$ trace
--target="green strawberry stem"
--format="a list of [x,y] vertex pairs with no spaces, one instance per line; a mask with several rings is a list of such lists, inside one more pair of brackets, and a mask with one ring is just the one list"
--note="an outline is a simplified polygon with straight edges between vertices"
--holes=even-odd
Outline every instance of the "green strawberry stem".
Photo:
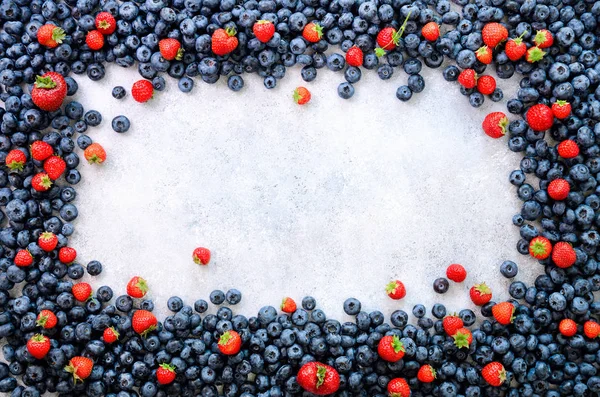
[[392,339],[392,346],[394,350],[395,353],[404,352],[405,352],[405,348],[404,348],[403,344],[398,337],[399,336],[394,335]]
[[398,36],[397,40],[400,41],[399,40],[402,36],[406,28],[407,24],[408,21],[412,13],[412,10],[410,10],[402,24],[398,32]]
[[535,44],[538,45],[542,44],[546,42],[546,36],[544,32],[542,31],[538,31],[535,36],[534,39]]
[[232,338],[233,337],[229,331],[226,331],[219,339],[218,345],[226,345]]
[[326,374],[327,370],[324,366],[317,365],[317,379],[316,388],[318,388],[324,384]]
[[412,13],[412,10],[410,10],[399,30],[393,34],[390,41],[383,46],[383,48],[379,47],[375,49],[375,52],[376,56],[381,57],[386,54],[385,49],[383,49],[387,47],[393,43],[396,47],[399,43],[400,39],[402,36],[406,28],[407,24],[408,21]]
[[160,364],[160,367],[171,372],[175,372],[176,367],[175,366],[171,364],[163,363],[164,364]]
[[453,336],[455,344],[458,348],[467,348],[469,347],[468,336],[466,333],[460,332],[458,332]]
[[512,40],[518,45],[520,45],[522,43],[524,35],[528,33],[528,32],[526,29],[520,36]]
[[66,36],[65,32],[62,28],[58,27],[57,27],[53,29],[52,34],[52,39],[59,44],[61,44],[63,40],[64,40]]
[[47,339],[46,338],[44,335],[40,334],[35,334],[31,339],[32,341],[37,342],[43,342]]
[[231,27],[229,27],[225,29],[225,30],[228,36],[233,37],[231,36],[235,36],[237,32],[235,28]]
[[36,76],[35,86],[36,88],[47,89],[51,89],[56,87],[56,82],[49,77]]
[[391,293],[395,292],[395,291],[397,287],[397,283],[394,281],[391,282],[387,284],[385,289],[387,294]]
[[533,47],[529,50],[528,57],[528,61],[532,63],[537,62],[543,59],[544,55],[546,55],[546,52],[537,47]]
[[179,48],[176,55],[175,60],[180,61],[182,59],[184,52],[185,51],[181,48]]
[[145,338],[150,332],[154,331],[157,327],[154,325],[149,326],[146,330],[142,332],[141,336]]

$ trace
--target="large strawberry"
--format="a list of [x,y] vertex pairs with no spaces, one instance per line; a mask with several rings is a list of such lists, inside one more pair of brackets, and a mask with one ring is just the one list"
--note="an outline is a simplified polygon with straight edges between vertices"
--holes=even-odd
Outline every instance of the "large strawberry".
[[216,55],[223,56],[232,52],[237,48],[238,44],[238,39],[235,35],[237,33],[235,29],[231,28],[225,29],[218,29],[214,32],[212,36],[211,43],[212,50]]
[[46,142],[38,140],[33,142],[30,147],[31,154],[33,159],[39,161],[43,161],[52,156],[54,151],[51,145]]
[[508,58],[512,61],[517,61],[525,55],[527,51],[527,46],[523,41],[522,36],[516,38],[508,40],[505,46],[505,52]]
[[420,382],[425,383],[430,383],[434,381],[436,377],[436,372],[434,368],[430,365],[429,364],[425,364],[420,367],[420,368],[417,374],[417,377]]
[[61,106],[67,94],[67,85],[63,76],[55,72],[48,72],[41,76],[37,76],[31,92],[32,100],[36,106],[43,110],[52,112],[58,110]]
[[322,37],[323,33],[322,27],[318,23],[314,22],[310,22],[304,27],[302,35],[304,39],[311,43],[315,43],[319,41]]
[[156,329],[158,323],[156,317],[150,312],[146,310],[138,310],[133,313],[132,319],[132,327],[135,332],[143,336],[145,336],[150,332]]
[[440,34],[440,31],[439,26],[436,22],[433,21],[426,23],[421,30],[422,37],[429,41],[435,41],[439,38]]
[[388,396],[391,397],[410,397],[411,393],[410,387],[407,382],[404,378],[394,378],[389,381],[387,386]]
[[116,21],[112,14],[104,11],[99,13],[96,17],[95,22],[96,29],[104,35],[109,35],[113,33],[116,29]]
[[600,334],[600,326],[597,322],[592,320],[587,320],[584,324],[583,328],[585,336],[591,339],[597,338]]
[[551,109],[553,113],[554,117],[561,120],[567,118],[571,113],[572,107],[570,103],[564,100],[557,100],[557,101],[553,103]]
[[44,358],[51,348],[51,344],[50,339],[46,336],[40,334],[36,334],[31,337],[28,341],[26,345],[28,351],[34,358],[39,359]]
[[127,294],[134,298],[141,298],[145,296],[149,289],[146,280],[138,276],[133,276],[130,280],[127,285]]
[[489,385],[497,387],[502,385],[506,380],[506,372],[503,365],[498,362],[491,362],[485,366],[482,370],[482,376]]
[[561,320],[558,327],[559,331],[563,336],[570,337],[574,336],[577,332],[577,324],[574,320],[570,319],[564,319],[562,320]]
[[31,180],[31,187],[38,192],[44,192],[48,190],[49,190],[52,185],[52,181],[48,175],[48,174],[42,172],[33,176]]
[[266,20],[260,20],[255,22],[253,26],[253,32],[255,36],[259,41],[263,43],[267,43],[273,36],[275,32],[275,26],[272,21]]
[[40,26],[37,32],[38,43],[49,48],[54,48],[63,42],[66,36],[65,32],[63,29],[52,24],[47,24]]
[[346,53],[346,63],[350,66],[359,67],[363,65],[363,63],[364,57],[363,52],[359,47],[355,46],[352,46]]
[[378,346],[378,353],[381,359],[390,362],[396,362],[400,360],[404,357],[405,353],[405,349],[403,344],[400,340],[397,335],[386,335],[379,341]]
[[568,268],[572,266],[576,262],[577,258],[576,252],[570,244],[564,241],[560,241],[555,244],[552,250],[552,260],[558,268]]
[[464,88],[468,89],[475,88],[477,85],[477,79],[478,77],[476,73],[473,69],[465,69],[459,74],[458,79],[459,84],[461,84]]
[[315,361],[304,364],[299,370],[296,378],[299,385],[308,392],[317,395],[326,395],[335,393],[339,389],[340,379],[338,372],[332,367]]
[[171,383],[175,380],[176,376],[176,369],[174,365],[164,363],[159,366],[156,372],[157,382],[161,385],[166,385]]
[[555,200],[563,200],[567,198],[569,194],[570,190],[570,185],[568,181],[562,178],[558,178],[551,181],[547,188],[548,193],[551,198]]
[[14,260],[15,265],[19,267],[28,267],[32,265],[33,261],[33,257],[28,249],[20,249],[16,254]]
[[455,315],[449,315],[445,317],[442,321],[442,325],[447,335],[451,336],[455,334],[457,330],[463,328],[464,324],[462,319],[458,316],[454,314]]
[[513,315],[514,315],[515,308],[513,304],[509,302],[500,302],[502,303],[495,304],[492,308],[492,313],[497,322],[504,325],[507,325],[512,323],[514,319]]
[[12,149],[7,155],[5,159],[6,166],[12,171],[19,172],[23,170],[25,163],[27,159],[26,155],[21,150],[17,149]]
[[77,253],[75,249],[71,247],[61,247],[59,250],[58,257],[59,261],[65,264],[70,264],[74,262],[77,256]]
[[38,246],[43,250],[47,252],[49,252],[55,249],[58,243],[58,239],[56,235],[51,232],[42,232],[38,238]]
[[44,170],[52,180],[56,180],[65,172],[66,168],[66,163],[61,157],[53,155],[46,159],[43,165]]
[[70,360],[68,365],[64,368],[66,372],[73,374],[73,380],[75,384],[78,381],[82,381],[89,377],[92,371],[93,367],[93,361],[86,357],[76,356]]
[[470,290],[470,297],[473,303],[478,306],[482,306],[489,302],[492,298],[492,291],[485,283],[481,283],[473,286]]
[[537,259],[543,260],[549,257],[552,251],[552,245],[550,241],[546,238],[542,236],[534,237],[530,242],[529,247],[529,252],[531,256]]
[[466,279],[467,275],[467,271],[466,270],[462,265],[458,264],[452,264],[447,268],[446,273],[447,278],[453,281],[458,283],[462,282]]
[[132,96],[136,102],[143,103],[149,101],[153,96],[154,88],[151,82],[147,80],[143,79],[135,82],[132,86],[131,92]]
[[491,49],[486,45],[485,45],[481,47],[476,51],[476,57],[479,61],[480,62],[487,65],[487,64],[491,64],[493,59],[493,53]]
[[403,34],[405,30],[409,19],[411,15],[412,11],[409,12],[399,30],[397,31],[392,27],[386,27],[381,30],[378,34],[376,39],[378,46],[375,50],[375,54],[379,57],[385,55],[386,51],[390,51],[395,49],[398,45]]
[[578,144],[572,140],[563,140],[557,147],[558,155],[566,159],[569,159],[577,157],[579,155],[580,151]]
[[485,24],[482,30],[482,38],[485,44],[491,48],[495,48],[499,44],[504,41],[508,38],[508,31],[502,24],[495,22]]
[[222,334],[219,339],[218,344],[219,351],[223,354],[228,355],[236,355],[241,350],[242,341],[239,333],[233,330],[229,330]]
[[81,282],[80,283],[74,284],[72,287],[72,293],[76,300],[80,302],[84,302],[91,298],[92,296],[92,288],[89,283]]
[[160,39],[159,43],[159,49],[161,54],[164,59],[169,60],[181,60],[183,55],[183,49],[181,48],[181,44],[177,39],[171,38]]
[[482,127],[486,135],[496,139],[501,137],[505,135],[509,122],[507,116],[502,112],[492,112],[487,115],[484,119],[482,123]]
[[57,317],[56,316],[52,311],[45,309],[38,314],[36,321],[36,325],[41,327],[45,329],[49,329],[53,328],[57,325],[58,321]]

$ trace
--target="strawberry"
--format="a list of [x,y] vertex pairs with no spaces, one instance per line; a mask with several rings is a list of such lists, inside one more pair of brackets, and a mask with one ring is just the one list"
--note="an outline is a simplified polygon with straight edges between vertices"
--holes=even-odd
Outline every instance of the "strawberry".
[[564,319],[562,320],[561,320],[558,327],[559,331],[563,336],[570,337],[574,336],[577,332],[577,324],[574,320],[570,319]]
[[138,310],[133,313],[132,319],[132,327],[134,331],[144,337],[150,332],[156,329],[158,323],[156,317],[150,312],[146,310]]
[[45,24],[38,29],[37,34],[37,39],[40,44],[49,48],[55,48],[62,43],[66,36],[65,32],[63,29],[52,24]]
[[389,297],[395,300],[403,299],[406,295],[406,290],[404,285],[401,281],[397,280],[394,280],[387,284],[385,290]]
[[568,182],[564,179],[555,179],[550,182],[547,188],[548,193],[551,198],[555,200],[563,200],[567,198],[570,191],[570,186]]
[[233,330],[229,330],[222,334],[219,339],[218,344],[219,351],[223,354],[228,355],[236,355],[240,351],[242,343],[239,333]]
[[67,94],[67,85],[63,76],[55,72],[48,72],[41,76],[37,76],[31,92],[31,96],[33,101],[36,106],[43,110],[51,112],[58,110],[61,106]]
[[536,46],[542,49],[544,49],[552,46],[554,41],[552,34],[551,34],[549,30],[543,29],[539,31],[538,31],[535,36],[534,38],[534,42]]
[[492,138],[496,139],[501,137],[505,135],[509,122],[507,116],[502,112],[492,112],[487,115],[482,123],[482,127],[486,135]]
[[237,34],[236,29],[230,28],[225,29],[218,29],[213,33],[211,42],[212,50],[215,54],[219,56],[223,56],[230,53],[236,49],[238,45],[238,38],[234,36]]
[[52,185],[52,181],[49,176],[45,173],[41,173],[35,174],[31,180],[31,185],[33,189],[39,192],[43,192],[49,190]]
[[465,269],[462,265],[458,264],[452,264],[447,268],[446,273],[447,278],[453,281],[458,283],[462,282],[466,279],[467,273]]
[[533,63],[538,62],[543,59],[543,57],[547,54],[543,50],[536,46],[533,46],[528,49],[526,53],[526,61],[530,63]]
[[570,103],[564,100],[557,100],[552,104],[551,109],[553,113],[554,117],[561,120],[567,118],[571,113],[572,108]]
[[395,49],[399,43],[400,39],[405,31],[408,21],[412,12],[409,12],[403,23],[397,32],[393,27],[387,27],[382,29],[378,34],[376,40],[379,47],[375,49],[375,54],[379,57],[385,55],[386,51],[390,51]]
[[431,21],[426,24],[422,27],[421,33],[423,37],[424,38],[429,41],[435,41],[439,38],[440,34],[440,31],[439,26],[436,22]]
[[527,122],[531,128],[535,131],[544,131],[552,127],[554,120],[554,116],[551,108],[543,104],[537,104],[530,107],[527,112],[526,117]]
[[557,148],[558,154],[562,157],[566,159],[574,158],[578,156],[580,151],[579,147],[575,141],[571,140],[565,140],[560,143]]
[[38,314],[36,321],[36,325],[37,325],[45,329],[50,329],[54,328],[57,324],[58,321],[56,316],[52,311],[45,309]]
[[18,172],[22,171],[24,166],[27,159],[26,155],[21,150],[17,149],[12,149],[7,155],[5,161],[7,167],[12,171]]
[[497,387],[501,385],[506,381],[506,372],[503,365],[498,362],[491,362],[485,366],[482,370],[482,376],[489,385]]
[[16,254],[14,260],[15,265],[19,267],[29,267],[33,262],[33,257],[29,251],[25,249],[20,249]]
[[296,378],[299,385],[308,392],[317,395],[326,395],[335,393],[339,389],[340,379],[338,372],[332,367],[328,365],[313,361],[305,364],[298,371]]
[[472,332],[468,329],[463,327],[463,328],[458,329],[452,336],[454,340],[454,344],[459,348],[469,348],[473,340]]
[[91,145],[87,147],[84,151],[84,156],[89,163],[92,164],[96,163],[99,164],[103,163],[106,159],[106,153],[104,149],[100,144],[96,143],[92,143]]
[[193,261],[197,264],[207,265],[210,262],[211,254],[210,250],[206,248],[202,247],[197,247],[193,252]]
[[134,298],[141,298],[145,296],[149,289],[146,280],[138,276],[134,276],[127,284],[127,294]]
[[280,307],[283,312],[288,313],[294,313],[298,307],[293,299],[289,297],[288,297],[283,298],[283,299]]
[[508,40],[505,46],[505,53],[511,61],[517,61],[521,59],[525,55],[527,51],[527,46],[523,41],[522,36],[516,38]]
[[477,83],[477,89],[481,94],[486,95],[492,95],[496,88],[496,81],[493,76],[487,75],[483,75],[478,78]]
[[97,30],[104,35],[109,35],[113,33],[116,29],[116,21],[112,14],[108,12],[100,12],[95,19],[95,25]]
[[564,242],[557,242],[554,246],[552,252],[552,260],[558,268],[568,268],[572,266],[576,261],[577,257],[576,253],[570,243]]
[[425,383],[430,383],[434,381],[436,377],[436,372],[434,368],[430,365],[429,364],[425,364],[420,367],[420,368],[417,374],[417,377],[420,382]]
[[454,314],[455,315],[449,315],[444,317],[442,321],[442,325],[447,335],[451,336],[455,334],[457,330],[458,330],[464,327],[464,324],[462,319],[458,316]]
[[480,283],[473,286],[470,290],[470,297],[473,303],[478,306],[482,306],[491,301],[492,297],[492,292],[490,288],[484,283]]
[[96,30],[92,30],[87,33],[86,38],[86,43],[88,47],[92,50],[96,51],[101,49],[104,45],[104,37],[100,31]]
[[30,147],[31,153],[33,159],[39,161],[43,161],[50,157],[54,153],[53,149],[51,145],[43,141],[38,140],[33,142]]
[[38,239],[38,246],[43,250],[47,252],[49,252],[55,249],[58,243],[58,238],[53,233],[49,232],[45,232],[41,233]]
[[482,30],[482,38],[485,44],[491,48],[495,48],[499,44],[507,39],[508,39],[508,31],[502,24],[495,22],[485,24]]
[[363,52],[359,47],[355,46],[352,46],[346,53],[346,63],[351,66],[358,67],[362,66],[364,55],[363,57]]
[[468,89],[475,88],[477,84],[477,79],[478,77],[476,73],[473,69],[465,69],[460,73],[458,77],[458,81],[463,87]]
[[309,22],[304,28],[302,34],[303,38],[309,42],[314,43],[319,42],[323,35],[323,29],[319,24],[314,22]]
[[253,32],[255,36],[259,41],[263,43],[267,43],[273,36],[275,32],[275,26],[272,21],[264,20],[260,20],[255,22],[253,26]]
[[515,309],[514,305],[509,302],[502,302],[497,304],[492,307],[492,313],[497,322],[504,325],[512,324],[514,318],[513,316]]
[[74,284],[72,288],[72,293],[76,300],[80,302],[84,302],[91,298],[92,296],[92,288],[89,283],[81,282],[80,283]]
[[589,320],[585,322],[583,327],[584,333],[588,338],[593,339],[599,336],[600,334],[600,324],[592,320]]
[[410,387],[407,382],[404,378],[393,378],[388,382],[387,389],[389,397],[410,397],[411,393]]
[[59,261],[65,264],[70,264],[75,261],[76,257],[77,257],[77,253],[75,249],[71,247],[60,247],[58,255]]
[[66,162],[60,157],[54,155],[45,160],[43,166],[44,170],[52,180],[56,180],[65,172],[66,168]]
[[397,335],[386,335],[379,341],[378,346],[378,353],[381,359],[390,362],[396,362],[400,360],[404,357],[405,353],[405,349],[403,344],[400,340]]
[[105,343],[111,344],[117,341],[118,340],[120,335],[118,331],[113,327],[107,327],[103,332],[103,339]]
[[168,364],[164,363],[159,365],[159,367],[156,372],[157,382],[161,385],[166,385],[172,383],[176,377],[175,366]]
[[311,97],[310,91],[304,87],[300,86],[294,90],[293,94],[293,98],[296,103],[300,105],[304,105],[310,101]]
[[131,92],[133,99],[138,102],[141,103],[147,102],[149,100],[153,97],[153,91],[154,89],[152,83],[147,80],[143,79],[135,82],[132,87]]
[[475,53],[478,60],[482,63],[487,65],[492,63],[493,58],[493,54],[491,49],[486,45],[485,45],[481,47]]
[[529,252],[531,256],[537,259],[545,259],[549,257],[551,253],[552,249],[551,242],[547,238],[540,236],[534,238],[530,241],[529,248]]
[[28,341],[26,345],[28,352],[35,358],[39,360],[44,358],[47,354],[51,348],[51,343],[48,337],[41,334],[34,334]]
[[92,371],[93,367],[93,361],[86,357],[76,356],[69,361],[69,365],[65,367],[65,371],[72,374],[74,383],[77,383],[77,381],[82,381],[89,377]]
[[162,56],[166,60],[181,60],[184,52],[179,41],[173,38],[167,38],[159,40],[159,45],[159,50]]

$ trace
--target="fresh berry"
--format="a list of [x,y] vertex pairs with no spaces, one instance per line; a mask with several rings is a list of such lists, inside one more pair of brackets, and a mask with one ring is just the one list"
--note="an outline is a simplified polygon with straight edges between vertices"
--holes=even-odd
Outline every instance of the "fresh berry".
[[482,370],[482,376],[489,385],[497,387],[502,385],[506,380],[506,372],[503,365],[498,362],[492,362],[484,366]]
[[564,241],[560,241],[555,244],[552,250],[552,260],[557,267],[562,268],[568,268],[572,266],[576,262],[577,258],[576,252],[570,244]]
[[145,296],[149,289],[146,280],[138,276],[134,276],[127,284],[127,294],[134,298],[141,298]]
[[452,336],[453,337],[455,346],[459,348],[469,348],[473,340],[472,332],[468,329],[463,327],[463,328],[458,329]]
[[508,39],[508,31],[502,24],[495,22],[485,24],[482,30],[482,38],[485,44],[492,49],[502,42]]
[[577,332],[577,324],[574,320],[570,319],[564,319],[562,320],[561,320],[558,327],[559,331],[563,336],[570,337],[574,336]]
[[490,137],[495,139],[503,137],[506,133],[508,127],[509,121],[506,115],[502,112],[492,112],[487,115],[484,119],[482,123],[482,127],[486,135]]
[[97,14],[95,21],[95,25],[97,30],[104,35],[110,35],[115,31],[117,26],[116,21],[112,14],[104,11]]
[[449,288],[449,282],[446,278],[442,277],[435,279],[433,283],[433,288],[436,293],[443,294],[447,292]]
[[77,383],[77,381],[82,381],[89,377],[92,372],[93,366],[93,361],[89,358],[85,357],[78,356],[71,358],[68,365],[65,367],[65,371],[72,374],[74,383]]
[[440,32],[439,25],[435,22],[431,21],[424,25],[421,30],[422,37],[429,41],[435,41],[439,38],[440,34]]
[[183,56],[183,49],[181,48],[181,44],[177,39],[171,38],[160,39],[159,43],[159,50],[162,56],[166,60],[181,60]]
[[43,161],[52,156],[54,151],[51,145],[46,142],[38,140],[39,141],[34,141],[31,145],[30,149],[31,153],[33,159],[39,161]]
[[253,32],[255,36],[259,41],[263,43],[267,43],[273,36],[275,32],[275,26],[272,21],[264,20],[259,20],[253,24]]
[[77,256],[77,253],[75,249],[71,247],[60,247],[58,257],[59,261],[65,264],[70,264],[74,262]]
[[38,359],[42,359],[46,356],[49,351],[51,347],[51,342],[48,337],[41,334],[34,334],[28,341],[26,345],[28,351],[34,358]]
[[212,50],[216,55],[223,56],[228,54],[232,52],[237,48],[238,44],[238,39],[235,35],[237,33],[235,29],[231,28],[225,29],[218,29],[213,33],[211,42]]
[[15,265],[19,267],[29,267],[33,262],[33,257],[30,252],[26,249],[20,249],[16,254],[14,260]]
[[285,297],[282,301],[281,305],[280,306],[281,310],[286,313],[294,313],[298,307],[293,299],[289,297]]
[[87,33],[86,38],[86,43],[88,47],[92,50],[96,51],[101,49],[104,45],[104,37],[102,33],[100,31],[96,30],[92,30]]
[[202,247],[197,247],[193,252],[193,259],[194,263],[198,264],[207,265],[210,261],[211,257],[211,253],[209,249]]
[[48,174],[42,172],[42,173],[35,174],[31,180],[31,186],[38,192],[44,192],[48,190],[49,190],[52,185],[52,181],[48,175]]
[[239,333],[233,330],[229,330],[222,334],[219,339],[218,344],[218,348],[221,353],[227,355],[236,355],[241,349],[242,341]]
[[87,161],[91,164],[99,164],[103,163],[106,159],[106,153],[103,147],[98,143],[95,142],[90,145],[84,150],[84,156]]
[[55,249],[58,243],[58,239],[56,235],[50,232],[45,232],[41,233],[38,239],[38,246],[43,250],[47,252],[49,252]]
[[542,49],[544,49],[552,46],[554,42],[554,39],[550,31],[546,30],[547,29],[543,29],[539,31],[538,31],[535,36],[534,38],[534,42],[536,46]]
[[37,76],[31,92],[31,98],[36,106],[43,110],[51,112],[58,110],[61,106],[67,94],[67,85],[63,76],[55,72],[48,72],[41,76]]
[[538,62],[542,60],[546,54],[543,50],[536,46],[534,46],[529,48],[526,52],[526,56],[525,57],[527,62],[532,63]]
[[138,310],[134,312],[131,322],[133,330],[140,335],[145,336],[150,332],[156,329],[158,324],[156,317],[149,311],[145,310]]
[[118,331],[113,327],[107,327],[103,332],[103,341],[106,343],[111,344],[117,341],[118,340],[120,335]]
[[310,101],[311,97],[310,91],[304,87],[300,86],[295,89],[293,93],[293,98],[296,103],[300,105],[304,105]]
[[495,304],[492,308],[492,313],[497,322],[503,325],[511,324],[514,318],[513,316],[514,314],[515,308],[513,304],[509,302],[500,302],[502,303]]
[[52,311],[45,309],[38,314],[36,321],[36,325],[41,327],[45,329],[50,329],[54,328],[57,324],[58,320],[56,316]]
[[304,28],[302,34],[302,35],[306,41],[313,43],[319,42],[323,35],[323,29],[318,23],[314,22],[309,22]]
[[417,377],[420,382],[425,383],[430,383],[434,381],[436,377],[436,372],[434,368],[430,365],[429,364],[425,364],[420,367],[420,368],[417,374]]
[[443,318],[442,323],[443,328],[447,335],[452,336],[456,333],[456,331],[464,327],[463,320],[459,316],[455,315],[448,315]]
[[469,291],[470,297],[473,303],[478,306],[482,306],[489,302],[492,298],[492,291],[485,283],[481,283],[473,286]]
[[175,380],[176,376],[176,369],[174,365],[164,363],[159,365],[159,367],[156,372],[157,382],[161,385],[166,385],[171,383]]
[[513,39],[508,40],[505,46],[505,53],[510,60],[514,62],[519,60],[526,54],[527,50],[527,46],[523,41],[522,37],[518,37]]
[[547,188],[548,193],[551,198],[555,200],[565,200],[568,196],[570,191],[570,187],[569,182],[564,179],[555,179],[550,182]]
[[404,357],[405,353],[405,349],[403,344],[400,340],[397,335],[386,335],[379,341],[378,346],[378,353],[381,359],[390,362],[396,362],[400,360]]
[[132,96],[136,102],[142,103],[146,102],[152,98],[154,89],[152,83],[147,80],[143,79],[135,82],[132,86],[131,92]]
[[578,144],[572,140],[564,140],[558,145],[557,149],[558,153],[562,158],[569,159],[574,158],[578,156],[580,151]]
[[66,36],[65,32],[63,29],[52,24],[46,24],[38,28],[37,35],[37,39],[40,44],[49,48],[55,48],[62,43]]
[[393,378],[388,382],[387,389],[389,397],[411,397],[411,391],[409,386],[407,382],[404,378]]
[[53,155],[44,161],[43,166],[44,170],[52,180],[56,180],[65,172],[66,168],[66,162],[62,158],[58,156]]
[[472,69],[465,69],[460,73],[458,77],[458,81],[463,87],[468,89],[475,88],[477,85],[477,77],[478,79],[476,72]]
[[18,149],[13,149],[6,155],[5,162],[7,167],[12,171],[18,172],[22,171],[24,166],[27,159],[25,153]]
[[72,293],[76,300],[80,302],[84,302],[91,298],[92,296],[92,288],[90,284],[83,282],[79,282],[81,283],[74,284],[72,288]]
[[597,338],[600,334],[600,326],[597,322],[592,320],[587,320],[584,324],[583,328],[585,336],[591,339]]
[[493,53],[491,49],[486,45],[484,45],[477,50],[475,54],[478,61],[482,63],[487,65],[492,63],[493,57]]
[[535,131],[544,131],[552,127],[554,120],[554,116],[551,108],[543,104],[536,104],[531,107],[527,112],[526,116],[527,122],[531,128]]
[[554,117],[561,120],[567,118],[571,113],[572,108],[570,103],[564,100],[556,100],[552,105],[551,109],[553,113]]
[[481,94],[485,95],[489,95],[493,94],[496,89],[496,81],[493,76],[487,75],[482,75],[484,76],[480,76],[477,80],[477,89]]
[[377,36],[377,43],[381,49],[385,51],[389,51],[394,50],[399,43],[400,37],[399,33],[392,27],[386,27],[379,32]]
[[547,238],[540,236],[534,238],[530,241],[529,248],[529,252],[531,256],[537,259],[543,260],[549,257],[552,251],[552,247],[551,243]]
[[310,393],[317,395],[326,395],[335,393],[339,389],[340,379],[338,372],[332,366],[313,361],[305,364],[298,371],[296,378],[298,384],[305,390]]
[[359,67],[363,65],[363,52],[359,47],[355,46],[352,46],[346,53],[346,63],[350,66]]
[[453,281],[458,283],[463,282],[466,278],[467,274],[466,270],[462,265],[458,264],[452,264],[447,268],[446,273],[447,278]]
[[406,295],[406,290],[404,285],[401,281],[397,280],[394,280],[387,284],[385,290],[389,297],[395,300],[403,299]]

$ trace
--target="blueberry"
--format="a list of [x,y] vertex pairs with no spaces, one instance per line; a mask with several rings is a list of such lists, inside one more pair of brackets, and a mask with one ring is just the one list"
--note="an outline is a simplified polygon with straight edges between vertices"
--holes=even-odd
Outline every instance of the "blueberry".
[[316,306],[316,299],[310,296],[307,296],[302,299],[302,308],[309,311],[314,310]]
[[183,307],[183,303],[182,299],[176,296],[175,296],[168,298],[167,305],[168,309],[173,312],[177,312],[181,310]]
[[235,289],[231,289],[226,292],[226,299],[228,304],[232,305],[236,305],[241,302],[242,298],[242,296],[241,292]]
[[433,286],[435,292],[442,294],[448,291],[449,285],[449,281],[445,278],[439,278],[434,281]]
[[500,271],[503,276],[507,278],[513,278],[517,275],[518,271],[518,267],[517,264],[511,261],[504,261],[500,267]]
[[224,303],[226,298],[225,294],[223,291],[219,290],[215,290],[210,293],[210,302],[216,305],[220,305]]
[[201,314],[207,311],[208,309],[208,304],[205,300],[201,299],[198,299],[194,304],[194,310],[199,313]]
[[228,86],[231,90],[235,92],[239,91],[243,88],[244,84],[244,81],[241,76],[235,75],[233,75],[228,78],[228,83],[227,81]]
[[349,315],[354,315],[358,314],[361,310],[361,305],[360,301],[354,298],[348,298],[344,303],[344,312]]
[[396,97],[400,100],[404,102],[405,102],[411,99],[412,95],[412,91],[409,86],[405,85],[403,85],[398,88],[396,92]]
[[338,87],[338,94],[341,98],[346,99],[347,99],[351,98],[354,94],[354,88],[352,84],[347,82],[342,82]]
[[125,97],[126,95],[126,90],[121,86],[115,86],[112,90],[112,96],[116,99],[121,99]]
[[123,133],[128,131],[130,127],[130,122],[129,120],[126,116],[120,115],[113,118],[112,123],[112,127],[115,132],[119,133]]

